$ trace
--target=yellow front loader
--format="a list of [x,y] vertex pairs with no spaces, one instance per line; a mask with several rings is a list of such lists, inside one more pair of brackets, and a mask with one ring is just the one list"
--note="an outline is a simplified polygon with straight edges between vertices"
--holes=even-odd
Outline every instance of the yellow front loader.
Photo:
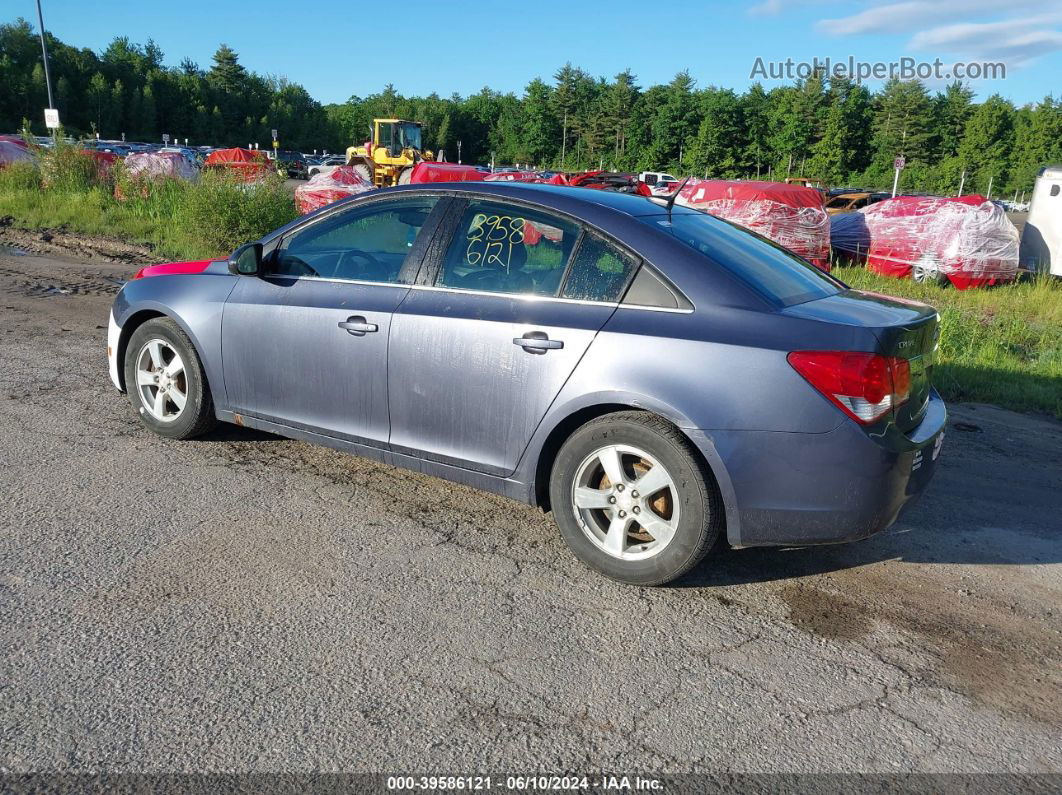
[[408,183],[415,163],[434,159],[434,153],[422,149],[421,123],[395,119],[374,119],[371,139],[362,145],[349,147],[346,152],[348,165],[354,166],[354,170],[377,187],[382,187]]

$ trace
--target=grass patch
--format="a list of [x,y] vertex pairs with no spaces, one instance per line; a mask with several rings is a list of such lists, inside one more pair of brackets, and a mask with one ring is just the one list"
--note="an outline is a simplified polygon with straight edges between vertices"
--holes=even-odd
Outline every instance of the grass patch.
[[879,276],[861,267],[836,267],[832,273],[852,287],[922,301],[936,307],[941,317],[941,343],[933,381],[947,400],[985,402],[1016,410],[1044,412],[1062,420],[1062,281],[1046,276],[999,287],[964,291]]
[[127,242],[148,244],[157,252],[159,261],[200,259],[225,256],[244,242],[255,240],[296,217],[293,199],[278,175],[269,174],[263,182],[250,185],[223,173],[206,173],[194,183],[175,179],[131,179],[120,162],[103,169],[89,156],[72,146],[61,146],[53,150],[38,150],[40,166],[19,163],[0,170],[0,217],[13,216],[15,226],[32,229],[59,227],[71,232],[119,238]]

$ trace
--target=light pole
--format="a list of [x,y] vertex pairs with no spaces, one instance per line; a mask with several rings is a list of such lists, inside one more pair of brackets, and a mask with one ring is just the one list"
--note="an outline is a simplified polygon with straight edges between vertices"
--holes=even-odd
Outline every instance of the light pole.
[[[50,71],[43,19],[40,0],[37,0],[37,6],[40,38],[42,49],[43,62],[48,98],[48,112],[46,112],[46,126],[58,125],[57,115],[54,102],[50,75]],[[56,131],[57,127],[53,127],[52,131],[53,145],[57,145],[57,135]],[[50,118],[53,116],[57,117],[54,119]]]
[[42,49],[44,70],[48,95],[49,109],[54,108],[54,102],[50,77],[50,70],[48,60],[48,55],[45,38],[45,33],[42,13],[40,0],[37,0],[37,6],[40,38]]

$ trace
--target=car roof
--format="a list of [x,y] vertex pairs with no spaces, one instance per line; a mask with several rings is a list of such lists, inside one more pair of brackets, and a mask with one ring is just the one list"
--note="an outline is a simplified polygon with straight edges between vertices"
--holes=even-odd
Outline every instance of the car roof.
[[471,193],[524,200],[571,212],[586,209],[603,207],[632,216],[658,215],[665,211],[660,206],[643,196],[588,188],[507,181],[492,182],[472,181],[465,182],[430,183],[405,185],[389,189],[395,192],[410,190],[453,193]]

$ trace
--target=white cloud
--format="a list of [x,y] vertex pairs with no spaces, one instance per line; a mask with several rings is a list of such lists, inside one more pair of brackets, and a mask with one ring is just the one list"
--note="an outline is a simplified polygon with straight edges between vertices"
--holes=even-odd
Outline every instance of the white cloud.
[[949,2],[929,2],[925,0],[909,0],[902,2],[880,2],[848,17],[820,20],[815,27],[822,32],[836,36],[871,34],[908,35],[907,49],[939,56],[959,56],[972,60],[1002,61],[1013,67],[1026,65],[1039,56],[1062,49],[1062,1],[1009,0],[1004,5],[997,0],[968,0],[960,5]]

